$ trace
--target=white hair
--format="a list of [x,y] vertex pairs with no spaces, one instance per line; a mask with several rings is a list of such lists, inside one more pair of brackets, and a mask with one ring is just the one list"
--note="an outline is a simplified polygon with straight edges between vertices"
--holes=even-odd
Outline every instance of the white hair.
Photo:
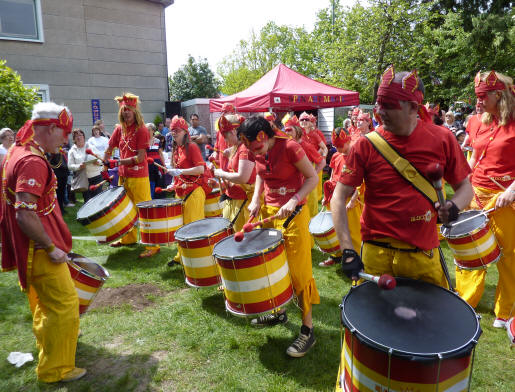
[[33,108],[31,120],[42,119],[57,119],[62,110],[65,109],[70,117],[71,113],[70,111],[65,105],[59,105],[53,102],[41,102],[36,104]]
[[7,127],[5,127],[0,130],[0,140],[3,140],[5,136],[6,136],[8,132],[14,133],[15,132],[11,129]]

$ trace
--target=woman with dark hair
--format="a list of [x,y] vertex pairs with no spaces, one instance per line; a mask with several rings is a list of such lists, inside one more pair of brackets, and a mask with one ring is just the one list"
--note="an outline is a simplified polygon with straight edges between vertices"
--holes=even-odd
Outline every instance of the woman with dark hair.
[[[477,130],[472,146],[473,152],[469,164],[472,169],[471,181],[475,194],[470,208],[486,210],[495,207],[495,211],[490,214],[490,225],[502,250],[502,255],[497,264],[499,278],[496,290],[494,310],[496,318],[492,327],[504,328],[515,300],[515,142],[515,89],[512,78],[496,72],[479,72],[475,79],[475,92],[479,102],[484,108],[481,127]],[[486,269],[476,270],[456,269],[457,291],[473,307],[478,305],[484,291]]]
[[[255,189],[249,209],[251,215],[256,216],[261,213],[264,219],[275,215],[277,218],[264,227],[283,229],[283,224],[288,216],[295,212],[298,212],[283,232],[285,247],[294,290],[299,300],[299,304],[302,310],[302,326],[299,336],[286,351],[288,355],[294,357],[303,357],[315,342],[312,319],[312,304],[318,304],[320,300],[312,272],[310,237],[308,229],[309,219],[309,210],[304,206],[306,197],[317,185],[318,177],[301,146],[282,132],[273,130],[267,120],[262,117],[251,117],[244,122],[240,128],[240,134],[244,143],[256,157],[256,180]],[[265,315],[251,321],[253,325],[274,325],[286,322],[287,318],[285,311],[280,311],[274,314]],[[261,205],[261,197],[264,193],[264,205]]]
[[[173,135],[173,141],[171,155],[172,168],[168,169],[168,173],[174,177],[174,187],[177,197],[184,199],[183,208],[183,225],[205,218],[204,207],[206,196],[211,190],[207,182],[206,166],[199,148],[196,143],[190,141],[188,129],[188,124],[183,118],[176,115],[171,122],[170,128]],[[181,256],[179,250],[172,262],[181,263]]]
[[[164,166],[165,162],[163,152],[165,141],[165,137],[160,134],[153,123],[147,123],[146,126],[149,131],[150,142],[147,151],[147,158],[151,158],[156,164]],[[163,195],[155,193],[155,187],[163,187],[164,183],[163,174],[163,170],[153,163],[149,163],[148,166],[151,195],[152,199],[159,198]]]

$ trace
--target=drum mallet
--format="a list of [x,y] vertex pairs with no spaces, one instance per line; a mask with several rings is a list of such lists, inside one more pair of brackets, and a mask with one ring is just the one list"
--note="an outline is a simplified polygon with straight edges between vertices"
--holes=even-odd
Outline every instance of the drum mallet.
[[433,163],[429,165],[426,173],[437,193],[439,203],[441,207],[445,206],[446,201],[442,189],[442,181],[441,181],[443,174],[443,167],[438,163]]
[[[236,242],[240,242],[243,240],[244,236],[244,232],[248,232],[251,231],[253,227],[251,221],[256,217],[252,215],[251,215],[249,219],[243,226],[242,230],[241,230],[234,234],[234,239]],[[250,226],[250,230],[249,229]]]
[[391,290],[395,288],[396,286],[396,279],[390,275],[388,274],[384,274],[380,276],[376,276],[362,272],[359,272],[359,277],[365,280],[373,282],[377,284],[379,288],[383,289],[384,290]]
[[153,158],[148,157],[147,159],[147,163],[149,164],[153,164],[159,168],[160,168],[165,171],[169,170],[164,166],[160,164],[155,162]]
[[106,183],[110,183],[112,180],[114,176],[110,176],[109,179],[110,180],[106,179],[95,185],[91,185],[89,188],[90,191],[94,191],[105,184]]
[[481,211],[481,213],[462,220],[460,221],[455,221],[451,223],[449,223],[447,227],[453,227],[469,221],[474,219],[475,218],[480,215],[488,215],[488,214],[496,209],[495,207],[494,207],[487,210]]
[[85,151],[87,155],[88,154],[91,155],[103,162],[103,159],[96,154],[89,148],[88,147]]
[[154,193],[171,192],[175,191],[175,189],[172,185],[172,187],[168,187],[163,189],[164,188],[159,187],[155,187],[154,191],[156,192]]

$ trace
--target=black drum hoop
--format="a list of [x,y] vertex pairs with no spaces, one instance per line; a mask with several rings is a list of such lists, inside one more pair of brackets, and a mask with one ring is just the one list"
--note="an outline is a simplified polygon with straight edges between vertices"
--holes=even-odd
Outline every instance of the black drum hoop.
[[266,229],[257,229],[260,230],[272,230],[277,232],[281,234],[280,239],[275,242],[269,247],[260,251],[247,254],[240,255],[233,257],[220,255],[216,253],[216,246],[224,242],[225,241],[229,241],[233,239],[234,235],[231,235],[223,239],[216,244],[213,250],[213,257],[223,260],[236,260],[247,259],[249,258],[267,254],[277,249],[280,245],[284,243],[284,238],[281,231],[276,229]]
[[229,229],[230,229],[231,225],[230,221],[225,218],[219,217],[209,217],[202,219],[204,220],[208,219],[211,220],[215,219],[219,220],[224,219],[228,225],[219,229],[215,232],[205,235],[198,236],[192,237],[182,237],[179,232],[182,229],[192,224],[199,222],[201,220],[188,223],[188,224],[184,225],[175,232],[174,237],[176,241],[186,242],[190,242],[209,238],[221,233]]
[[[96,221],[106,215],[107,215],[107,211],[111,209],[112,205],[118,203],[126,194],[125,188],[109,205],[104,207],[99,211],[89,216],[81,218],[78,218],[78,213],[97,197],[101,195],[106,192],[112,192],[112,189],[124,188],[122,187],[116,187],[108,189],[88,200],[77,212],[77,221],[83,225],[87,225]],[[132,203],[130,199],[128,200]]]

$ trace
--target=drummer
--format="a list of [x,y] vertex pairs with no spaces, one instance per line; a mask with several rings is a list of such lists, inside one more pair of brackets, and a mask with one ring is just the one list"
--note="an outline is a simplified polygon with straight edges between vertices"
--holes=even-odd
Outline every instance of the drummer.
[[[312,318],[312,304],[318,304],[320,300],[312,272],[310,244],[308,227],[309,213],[304,205],[307,194],[316,187],[318,179],[315,171],[301,146],[280,131],[273,131],[269,123],[262,117],[251,117],[240,126],[242,142],[256,155],[256,168],[257,172],[255,190],[249,208],[250,214],[256,216],[261,213],[264,218],[276,215],[279,217],[269,223],[268,227],[282,228],[286,218],[292,213],[298,212],[283,233],[287,258],[295,292],[302,310],[302,326],[299,336],[285,352],[291,357],[303,357],[315,343]],[[252,320],[252,324],[258,326],[270,326],[287,322],[287,313],[283,311],[275,314],[271,314]],[[260,195],[264,193],[264,205],[261,205]]]
[[[218,168],[225,170],[227,169],[228,159],[224,153],[227,149],[227,145],[224,138],[222,133],[218,130],[218,120],[215,124],[216,132],[216,140],[213,152],[210,157],[210,161],[213,161]],[[236,110],[234,105],[230,103],[223,103],[221,111],[221,115],[232,115],[236,114]]]
[[232,222],[234,220],[233,227],[234,231],[240,231],[245,223],[249,218],[249,213],[246,207],[253,194],[256,175],[254,154],[250,152],[246,146],[238,139],[237,133],[237,129],[246,118],[234,114],[221,116],[218,123],[220,131],[223,135],[227,146],[232,149],[226,171],[219,168],[214,170],[214,175],[222,180],[226,187],[225,192],[226,197],[224,201],[223,213],[223,217]]
[[[311,114],[310,113],[309,118],[312,123],[314,127],[314,132],[316,132],[319,138],[325,145],[327,150],[326,149],[325,155],[324,155],[322,150],[319,150],[319,154],[323,155],[324,161],[328,155],[328,151],[325,136],[321,130],[317,127],[317,118],[315,115]],[[317,197],[318,197],[317,201],[321,201],[323,197],[323,171],[319,171],[321,172],[316,172],[318,173],[319,181],[317,185]],[[324,166],[325,168],[325,163]]]
[[[383,74],[378,91],[377,112],[383,123],[375,132],[360,138],[351,149],[344,165],[331,202],[335,228],[343,255],[342,269],[351,279],[357,279],[360,271],[364,268],[367,273],[375,275],[387,274],[422,280],[446,287],[445,273],[439,259],[436,214],[444,222],[456,220],[460,210],[467,206],[472,197],[472,189],[468,177],[470,170],[454,136],[444,129],[431,123],[426,112],[420,113],[420,117],[428,121],[418,119],[419,111],[425,111],[422,105],[424,90],[423,84],[416,71],[395,73],[391,65]],[[406,180],[376,149],[383,145],[374,146],[368,137],[376,137],[386,141],[416,169],[408,169],[409,178],[423,184],[425,180],[418,173],[426,173],[430,164],[438,162],[444,169],[444,178],[455,190],[452,200],[447,200],[445,205],[433,204],[431,195],[427,195]],[[360,257],[354,249],[350,235],[346,210],[346,200],[365,179],[365,204],[361,220],[363,244]],[[397,157],[389,157],[395,163]]]
[[[475,195],[470,206],[474,209],[484,209],[497,208],[490,216],[490,225],[502,250],[502,256],[497,264],[499,278],[496,290],[494,310],[496,317],[493,326],[497,328],[504,328],[515,299],[515,173],[515,89],[512,78],[494,71],[478,73],[475,79],[475,91],[479,104],[483,104],[485,112],[482,117],[482,123],[473,140],[473,153],[469,163],[472,170],[471,180]],[[456,269],[457,291],[471,306],[476,307],[483,295],[486,274],[486,270],[470,270]]]
[[27,294],[33,318],[33,329],[39,352],[39,359],[36,371],[38,380],[44,382],[73,381],[87,374],[85,369],[75,367],[76,346],[79,329],[79,300],[66,262],[72,247],[72,238],[68,227],[64,221],[56,197],[57,180],[44,154],[58,152],[60,146],[67,141],[72,130],[73,120],[69,109],[51,102],[37,103],[32,110],[32,119],[26,122],[16,135],[16,144],[9,149],[2,168],[2,194],[0,210],[4,213],[0,224],[2,241],[2,271],[17,269],[20,287]]
[[[205,218],[204,207],[206,196],[212,191],[207,182],[208,175],[206,166],[199,148],[197,144],[191,142],[188,130],[188,123],[181,117],[176,115],[172,119],[170,127],[173,137],[173,141],[171,155],[172,168],[168,169],[168,173],[174,177],[173,187],[177,196],[183,200],[183,225]],[[173,263],[181,264],[181,256],[180,249],[174,258],[168,265],[173,265]]]
[[[120,106],[118,114],[119,124],[115,129],[109,141],[109,145],[104,155],[104,163],[110,168],[119,167],[119,185],[123,186],[129,198],[135,206],[142,202],[151,200],[150,186],[146,151],[149,146],[149,132],[144,123],[139,106],[139,97],[131,93],[126,93],[122,96],[114,97]],[[138,241],[137,229],[134,227],[119,240],[110,244],[111,248],[134,244]],[[160,251],[160,246],[147,246],[139,256],[141,258],[151,257]],[[110,159],[114,148],[118,148],[120,152],[120,159]]]
[[[330,166],[332,170],[330,179],[324,183],[324,194],[323,205],[327,206],[329,210],[332,196],[350,149],[351,139],[350,133],[345,129],[340,127],[333,130],[331,140],[333,145],[338,151],[332,155]],[[360,219],[362,212],[362,205],[359,199],[360,193],[357,188],[346,204],[346,210],[351,238],[354,250],[358,252],[361,246]],[[318,264],[322,267],[329,267],[341,261],[341,257],[334,254],[324,261]]]
[[[298,143],[300,144],[309,160],[315,168],[317,175],[321,173],[325,165],[325,160],[319,153],[314,145],[305,140],[304,133],[299,121],[297,117],[287,115],[283,120],[285,133]],[[316,192],[311,192],[308,197],[307,202],[310,211],[316,214],[318,213],[318,200],[317,196],[318,188]],[[314,242],[312,244],[313,247]]]

